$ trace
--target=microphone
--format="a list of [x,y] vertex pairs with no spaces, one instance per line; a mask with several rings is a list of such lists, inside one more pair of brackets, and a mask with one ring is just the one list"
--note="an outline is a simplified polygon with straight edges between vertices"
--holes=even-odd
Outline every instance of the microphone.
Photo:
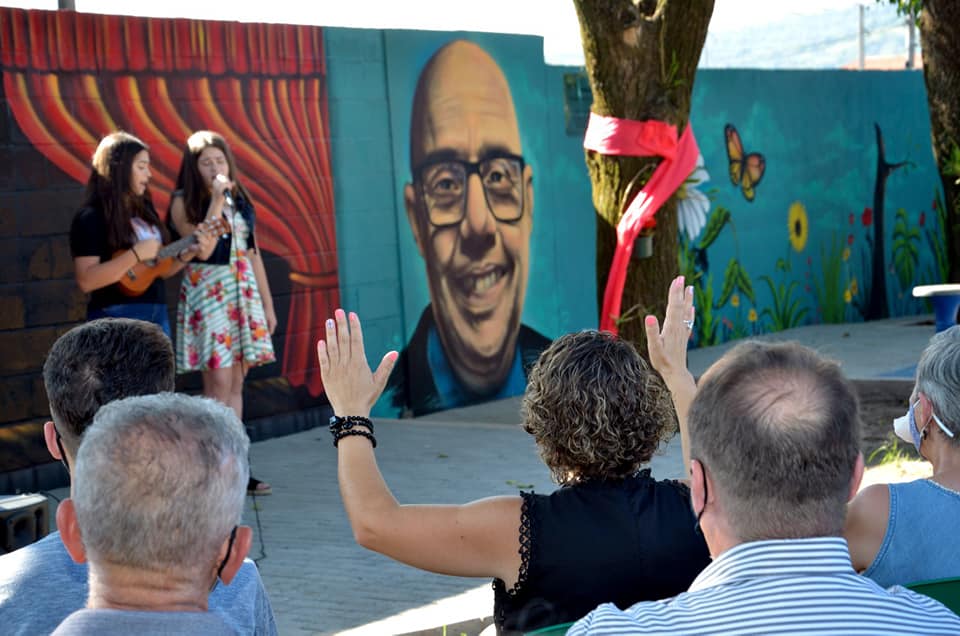
[[[235,209],[235,206],[231,191],[228,189],[224,189],[223,192],[224,199],[226,204]],[[228,181],[227,177],[219,173],[216,178],[219,181],[227,182]]]

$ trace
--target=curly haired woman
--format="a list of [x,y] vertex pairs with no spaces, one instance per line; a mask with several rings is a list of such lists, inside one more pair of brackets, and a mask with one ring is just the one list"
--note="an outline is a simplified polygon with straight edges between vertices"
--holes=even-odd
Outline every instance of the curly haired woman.
[[[417,568],[450,575],[494,578],[496,627],[499,634],[518,633],[579,618],[601,602],[614,602],[622,608],[642,600],[666,598],[685,590],[710,559],[702,536],[696,531],[688,487],[676,481],[656,481],[644,467],[677,426],[670,395],[662,381],[629,343],[607,333],[588,331],[562,336],[544,351],[530,373],[522,407],[524,429],[534,436],[542,458],[561,487],[549,495],[527,493],[483,499],[460,506],[399,505],[377,469],[369,410],[381,393],[397,355],[390,351],[372,374],[365,357],[358,316],[339,311],[326,323],[326,339],[317,345],[324,384],[336,417],[331,424],[338,450],[341,494],[359,544]],[[663,332],[651,316],[647,323],[654,363],[679,358],[661,353],[685,348],[690,331],[683,319],[692,315],[692,291],[678,278],[672,285]],[[686,396],[673,396],[680,409],[687,403]]]

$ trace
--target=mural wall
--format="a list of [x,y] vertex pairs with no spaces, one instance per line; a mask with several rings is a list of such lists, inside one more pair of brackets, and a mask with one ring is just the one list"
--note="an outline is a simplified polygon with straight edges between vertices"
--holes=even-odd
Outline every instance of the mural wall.
[[[13,345],[2,378],[6,422],[27,421],[0,428],[4,444],[1,471],[21,468],[43,460],[37,419],[47,415],[39,373],[47,349],[56,337],[84,315],[85,298],[76,290],[66,235],[90,171],[90,157],[103,134],[120,129],[136,133],[150,146],[153,199],[158,210],[166,211],[186,139],[195,129],[213,129],[228,138],[257,209],[257,243],[263,250],[280,323],[273,339],[279,362],[252,372],[247,417],[275,416],[322,404],[322,386],[313,348],[320,332],[312,317],[331,313],[339,304],[338,258],[336,250],[322,29],[315,27],[244,24],[108,16],[0,8],[0,38],[2,46],[4,203],[5,237],[37,236],[17,252],[19,264],[6,274],[5,295],[13,301],[2,322]],[[172,312],[180,280],[166,284]],[[198,378],[181,378],[181,388],[197,388]]]
[[929,118],[920,72],[775,72],[730,70],[699,72],[693,98],[692,118],[705,164],[688,184],[681,207],[680,270],[690,279],[697,281],[695,343],[705,346],[748,335],[781,330],[807,324],[859,321],[914,314],[930,310],[909,293],[914,285],[946,281],[939,182],[930,147]]
[[[2,94],[0,98],[0,286],[0,493],[44,482],[31,468],[48,462],[39,427],[49,415],[39,370],[52,341],[84,316],[85,297],[75,285],[67,235],[98,138],[117,127],[134,132],[150,145],[154,172],[151,190],[158,209],[165,211],[185,139],[196,128],[216,129],[230,140],[257,207],[259,231],[280,325],[273,339],[279,362],[253,370],[245,399],[256,437],[289,430],[276,422],[293,417],[301,427],[321,422],[324,402],[313,350],[322,322],[340,305],[361,315],[371,358],[393,348],[406,354],[375,414],[420,413],[522,392],[525,365],[552,337],[596,324],[594,217],[581,146],[590,91],[579,69],[544,66],[540,38],[491,34],[363,30],[117,17],[0,8]],[[938,181],[930,150],[925,93],[920,73],[710,71],[697,74],[692,119],[704,162],[681,191],[680,270],[697,285],[696,346],[813,323],[855,321],[924,312],[927,308],[909,296],[912,285],[945,280]],[[180,389],[197,390],[199,377],[181,376]],[[166,285],[173,314],[179,281]]]

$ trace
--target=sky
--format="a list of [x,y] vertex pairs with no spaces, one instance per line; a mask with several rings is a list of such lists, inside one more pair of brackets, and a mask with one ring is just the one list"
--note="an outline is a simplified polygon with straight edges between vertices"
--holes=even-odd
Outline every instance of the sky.
[[[544,39],[544,51],[547,64],[583,65],[576,14],[571,0],[486,0],[479,2],[464,0],[312,0],[237,1],[229,3],[188,0],[162,0],[158,2],[131,2],[127,0],[75,0],[76,10],[84,12],[191,18],[375,28],[490,31],[541,35]],[[807,25],[802,34],[813,48],[817,45],[817,21],[806,17],[823,15],[835,22],[842,18],[842,33],[856,43],[857,23],[856,5],[863,3],[871,14],[882,13],[891,20],[896,18],[892,9],[869,0],[716,0],[706,45],[706,60],[721,60],[726,65],[728,43],[736,42],[738,34],[781,29],[789,33],[793,44],[802,48],[805,40],[797,41],[796,23]],[[0,0],[0,5],[26,8],[57,9],[57,0]],[[770,64],[770,58],[765,54],[755,57]]]

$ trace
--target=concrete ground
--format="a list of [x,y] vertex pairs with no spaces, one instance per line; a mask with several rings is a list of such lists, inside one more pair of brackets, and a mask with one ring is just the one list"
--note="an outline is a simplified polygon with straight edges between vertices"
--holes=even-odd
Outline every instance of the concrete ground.
[[[282,635],[321,634],[405,634],[490,616],[493,607],[489,580],[450,577],[419,571],[362,548],[355,544],[340,500],[336,478],[336,454],[326,429],[317,429],[253,444],[250,457],[255,474],[273,485],[273,496],[250,499],[244,520],[256,530],[251,557],[258,561]],[[412,420],[377,420],[377,456],[384,476],[400,503],[454,504],[494,495],[517,493],[519,489],[548,492],[555,488],[528,435],[519,428],[519,398],[454,410]],[[862,324],[809,326],[771,335],[768,339],[795,339],[841,361],[852,378],[909,377],[920,353],[933,332],[933,326],[912,318]],[[675,440],[652,462],[653,474],[660,478],[680,478],[682,471],[679,440]],[[729,347],[725,346],[690,351],[689,365],[698,376]]]

